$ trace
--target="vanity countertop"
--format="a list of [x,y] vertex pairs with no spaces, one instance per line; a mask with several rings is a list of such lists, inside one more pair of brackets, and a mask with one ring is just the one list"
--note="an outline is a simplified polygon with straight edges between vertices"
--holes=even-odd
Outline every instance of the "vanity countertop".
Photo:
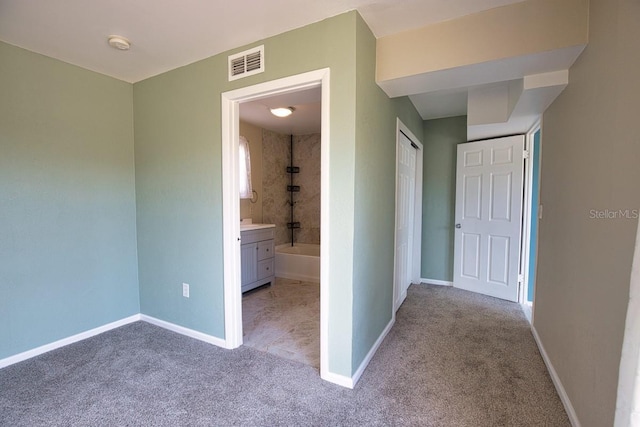
[[257,230],[260,229],[275,228],[275,224],[257,224],[253,223],[255,224],[241,224],[241,231]]

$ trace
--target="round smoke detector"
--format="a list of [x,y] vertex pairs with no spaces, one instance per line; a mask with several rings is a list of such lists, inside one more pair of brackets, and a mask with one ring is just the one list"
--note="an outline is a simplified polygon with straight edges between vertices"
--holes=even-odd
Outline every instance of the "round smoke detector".
[[124,37],[116,35],[112,35],[108,37],[108,42],[110,46],[119,50],[129,50],[131,45],[130,41]]

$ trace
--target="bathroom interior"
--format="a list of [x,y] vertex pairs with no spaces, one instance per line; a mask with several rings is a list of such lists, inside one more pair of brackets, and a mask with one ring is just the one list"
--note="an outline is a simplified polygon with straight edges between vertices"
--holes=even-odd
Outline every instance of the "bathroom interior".
[[[320,248],[321,101],[321,88],[317,87],[240,104],[240,196],[243,344],[278,356],[319,368],[320,362]],[[285,117],[276,116],[275,108],[284,108]]]

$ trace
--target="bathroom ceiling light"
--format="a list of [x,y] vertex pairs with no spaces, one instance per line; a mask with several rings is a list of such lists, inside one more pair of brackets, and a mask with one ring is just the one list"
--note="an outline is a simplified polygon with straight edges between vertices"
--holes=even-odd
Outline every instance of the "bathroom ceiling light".
[[112,35],[108,37],[108,43],[110,46],[119,50],[129,50],[131,45],[130,41],[127,39],[121,36],[116,35]]
[[274,115],[278,117],[286,117],[292,114],[295,109],[294,107],[282,107],[278,108],[274,108],[270,109],[271,113]]

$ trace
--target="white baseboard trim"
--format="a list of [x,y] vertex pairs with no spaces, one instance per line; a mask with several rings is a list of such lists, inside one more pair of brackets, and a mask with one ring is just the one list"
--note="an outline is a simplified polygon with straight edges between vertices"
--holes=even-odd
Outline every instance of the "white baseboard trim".
[[578,417],[559,377],[552,364],[537,332],[537,331],[532,324],[531,330],[544,362],[548,370],[553,383],[563,404],[569,419],[573,427],[581,427]]
[[64,338],[42,346],[17,354],[0,360],[0,369],[8,366],[37,356],[62,347],[81,341],[94,336],[122,326],[141,320],[140,314],[136,314],[86,331]]
[[453,282],[426,278],[420,278],[420,282],[426,284],[436,285],[443,286],[453,286]]
[[394,300],[394,309],[393,314],[395,320],[395,314],[399,309],[406,299],[407,295],[407,291],[406,288],[395,302]]
[[395,322],[395,316],[393,316],[372,347],[352,377],[353,387],[357,383],[368,365],[385,338],[393,326]]
[[353,378],[345,376],[326,371],[321,373],[321,378],[324,380],[332,383],[346,388],[353,389],[354,385]]
[[146,315],[140,314],[140,320],[141,320],[160,327],[177,333],[183,335],[227,349],[230,349],[227,345],[226,340],[175,324]]
[[352,377],[348,377],[343,375],[332,373],[328,371],[321,371],[321,378],[326,381],[351,389],[353,389],[383,341],[395,322],[395,317],[393,317],[382,332]]
[[126,318],[65,338],[56,341],[0,360],[0,369],[8,366],[37,356],[45,353],[83,340],[119,327],[138,321],[144,321],[174,332],[227,349],[226,340],[209,335],[146,315],[140,314],[136,314]]

